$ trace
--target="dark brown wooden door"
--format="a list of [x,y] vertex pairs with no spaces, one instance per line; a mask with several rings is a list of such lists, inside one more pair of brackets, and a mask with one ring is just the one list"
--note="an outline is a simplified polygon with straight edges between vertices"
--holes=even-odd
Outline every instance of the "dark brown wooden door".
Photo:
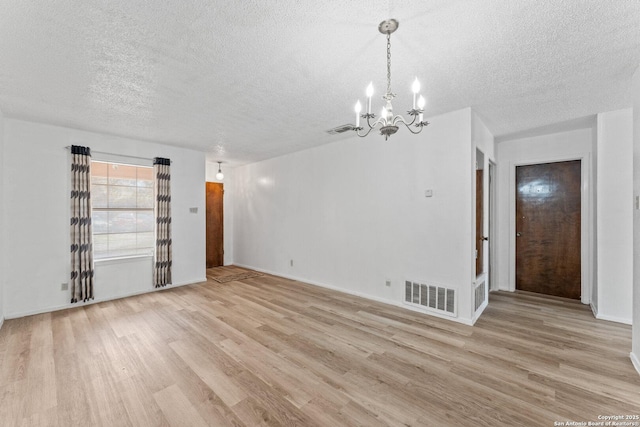
[[223,257],[224,253],[223,246],[223,184],[208,182],[206,184],[206,269],[223,265]]
[[484,208],[483,197],[483,170],[476,170],[476,276],[477,276],[483,273],[483,254],[484,240],[483,236],[484,230],[483,231],[484,219],[483,212]]
[[581,298],[581,161],[573,161],[521,166],[516,167],[516,289],[575,299]]

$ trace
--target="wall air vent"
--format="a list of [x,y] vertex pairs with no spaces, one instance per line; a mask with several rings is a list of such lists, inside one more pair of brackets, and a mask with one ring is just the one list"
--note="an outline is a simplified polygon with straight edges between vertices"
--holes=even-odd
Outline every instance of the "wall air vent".
[[332,134],[330,135],[340,134],[345,132],[354,130],[354,125],[350,124],[345,124],[336,127],[326,131],[328,132],[326,133]]
[[474,311],[477,311],[482,305],[485,302],[486,298],[486,294],[485,281],[483,281],[475,287],[475,298]]
[[430,311],[436,312],[447,315],[457,317],[457,308],[456,289],[450,288],[437,285],[430,285],[409,281],[405,281],[405,303],[417,307]]

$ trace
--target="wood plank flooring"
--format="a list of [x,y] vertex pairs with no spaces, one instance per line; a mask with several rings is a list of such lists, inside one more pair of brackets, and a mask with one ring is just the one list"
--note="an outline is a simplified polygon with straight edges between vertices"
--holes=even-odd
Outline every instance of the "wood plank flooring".
[[[598,421],[598,415],[640,415],[640,377],[629,361],[631,327],[594,319],[588,307],[572,301],[529,294],[492,293],[488,308],[474,328],[286,279],[266,275],[222,284],[214,281],[71,309],[6,321],[0,332],[0,426],[253,426],[553,426],[555,422]],[[238,267],[224,267],[207,271],[211,277],[244,272]]]

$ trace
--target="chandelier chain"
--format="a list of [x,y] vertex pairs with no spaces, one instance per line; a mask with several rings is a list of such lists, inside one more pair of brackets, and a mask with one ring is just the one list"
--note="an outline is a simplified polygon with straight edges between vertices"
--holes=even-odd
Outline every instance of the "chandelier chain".
[[391,48],[390,37],[390,33],[387,33],[387,94],[391,94]]

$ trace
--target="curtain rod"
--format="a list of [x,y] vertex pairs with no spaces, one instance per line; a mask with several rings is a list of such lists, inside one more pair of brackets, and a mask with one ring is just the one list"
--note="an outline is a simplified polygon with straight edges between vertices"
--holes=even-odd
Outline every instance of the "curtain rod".
[[[128,155],[113,153],[99,151],[91,149],[92,154],[93,153],[100,154],[117,156],[124,157],[139,159],[143,160],[154,161],[154,159],[153,158],[149,158],[137,156]],[[70,146],[63,147],[68,150],[72,147]],[[173,161],[170,162],[173,163]]]

